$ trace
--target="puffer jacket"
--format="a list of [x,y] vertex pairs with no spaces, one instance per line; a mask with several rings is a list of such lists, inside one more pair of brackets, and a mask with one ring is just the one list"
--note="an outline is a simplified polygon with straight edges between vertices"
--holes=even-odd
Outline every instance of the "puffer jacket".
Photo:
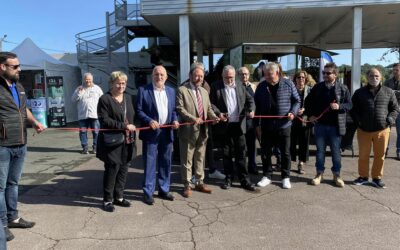
[[369,85],[356,90],[352,98],[353,107],[350,112],[354,122],[358,127],[364,131],[369,132],[374,132],[382,130],[394,124],[399,111],[397,100],[393,90],[385,86],[381,86],[377,92],[375,96],[371,93]]
[[13,99],[12,94],[4,78],[0,77],[0,146],[13,146],[22,145],[26,144],[27,138],[27,134],[26,123],[27,119],[26,104],[26,96],[25,91],[22,85],[18,83],[16,84],[18,93],[20,101],[20,107],[18,108]]

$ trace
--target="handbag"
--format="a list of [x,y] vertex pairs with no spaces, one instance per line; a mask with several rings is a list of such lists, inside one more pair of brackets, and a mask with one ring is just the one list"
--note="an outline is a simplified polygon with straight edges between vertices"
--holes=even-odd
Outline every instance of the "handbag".
[[[115,147],[120,145],[124,143],[125,141],[125,137],[124,133],[118,132],[103,132],[103,139],[105,146],[110,147]],[[124,98],[124,121],[126,118],[126,102]]]
[[119,132],[118,133],[104,132],[103,133],[103,139],[105,146],[110,147],[115,147],[120,145],[123,143],[124,143],[125,138],[123,134]]

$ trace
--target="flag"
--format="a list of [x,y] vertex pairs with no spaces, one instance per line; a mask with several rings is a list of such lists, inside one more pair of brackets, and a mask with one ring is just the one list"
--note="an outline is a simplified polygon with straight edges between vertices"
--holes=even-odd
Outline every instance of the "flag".
[[322,51],[321,50],[320,67],[320,74],[319,79],[321,83],[323,81],[323,77],[322,72],[324,70],[324,66],[328,63],[332,63],[333,61],[332,57],[331,56],[328,52]]

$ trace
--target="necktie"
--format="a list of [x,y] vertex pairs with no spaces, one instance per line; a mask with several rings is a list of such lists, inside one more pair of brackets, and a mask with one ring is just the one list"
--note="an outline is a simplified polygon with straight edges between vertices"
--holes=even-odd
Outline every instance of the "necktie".
[[204,113],[202,101],[201,96],[199,89],[200,88],[196,88],[196,94],[197,104],[199,116],[199,118],[204,119]]

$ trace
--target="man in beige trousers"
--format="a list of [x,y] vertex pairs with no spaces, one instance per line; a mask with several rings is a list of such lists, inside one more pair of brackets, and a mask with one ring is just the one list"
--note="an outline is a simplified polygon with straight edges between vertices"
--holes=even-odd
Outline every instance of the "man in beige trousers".
[[218,118],[212,110],[211,105],[207,91],[201,86],[204,78],[204,66],[200,63],[193,63],[191,67],[189,74],[190,81],[182,86],[178,88],[176,99],[176,109],[181,123],[193,122],[193,125],[189,125],[181,126],[178,130],[180,150],[180,159],[182,166],[181,174],[184,187],[183,197],[189,198],[192,194],[192,188],[191,184],[192,172],[192,166],[195,166],[195,175],[196,181],[195,186],[195,190],[206,193],[212,193],[211,189],[204,184],[204,163],[205,153],[208,136],[208,123],[204,123],[204,121],[211,119],[217,122]]

